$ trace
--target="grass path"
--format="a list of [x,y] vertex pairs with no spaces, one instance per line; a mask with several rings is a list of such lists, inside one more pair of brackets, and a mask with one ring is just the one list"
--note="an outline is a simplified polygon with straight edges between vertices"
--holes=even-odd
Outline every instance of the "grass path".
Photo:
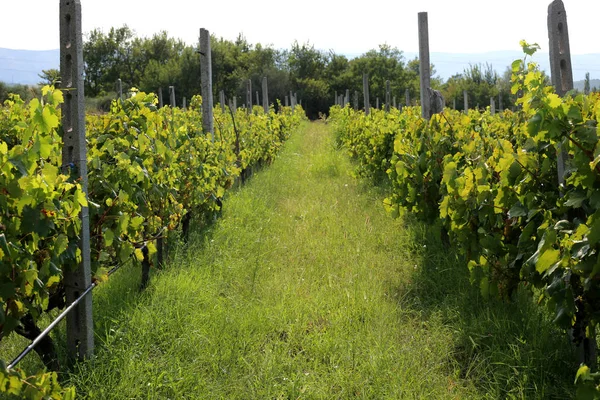
[[[398,399],[499,398],[560,398],[561,377],[554,373],[564,367],[547,368],[548,360],[560,359],[552,333],[538,333],[547,324],[544,317],[516,307],[497,305],[490,312],[470,285],[467,276],[452,271],[456,262],[433,243],[425,229],[390,219],[381,206],[382,193],[350,175],[354,167],[336,146],[327,125],[313,122],[294,135],[275,164],[255,175],[249,183],[225,200],[223,215],[209,230],[193,237],[188,251],[179,250],[166,270],[153,276],[151,287],[143,294],[119,294],[139,276],[101,288],[95,299],[96,312],[105,315],[97,320],[97,358],[79,366],[70,378],[82,395],[100,399],[333,399],[342,398]],[[500,332],[508,329],[508,338],[487,337],[485,332]],[[483,312],[489,314],[483,323],[471,321]],[[471,307],[471,315],[458,315],[461,308]]]

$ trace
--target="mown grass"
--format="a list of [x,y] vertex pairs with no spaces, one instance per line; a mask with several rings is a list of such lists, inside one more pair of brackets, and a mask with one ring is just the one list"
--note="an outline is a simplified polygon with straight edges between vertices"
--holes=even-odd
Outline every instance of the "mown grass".
[[573,361],[564,334],[553,327],[545,314],[522,290],[512,303],[483,299],[470,283],[464,262],[438,242],[439,231],[407,220],[392,220],[382,208],[383,190],[351,176],[352,165],[335,143],[326,124],[312,123],[293,136],[276,162],[253,177],[249,183],[226,199],[222,216],[213,226],[193,236],[188,247],[179,247],[165,270],[153,275],[150,287],[143,294],[137,294],[138,271],[129,268],[99,289],[94,298],[98,350],[93,360],[78,365],[67,379],[83,397],[103,399],[324,399],[367,398],[371,399],[572,398]]

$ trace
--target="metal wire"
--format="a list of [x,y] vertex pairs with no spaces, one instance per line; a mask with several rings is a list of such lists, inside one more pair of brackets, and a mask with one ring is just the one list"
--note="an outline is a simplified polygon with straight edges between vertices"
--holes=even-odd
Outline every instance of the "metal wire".
[[[89,285],[84,292],[60,313],[58,317],[49,324],[32,342],[32,343],[23,350],[7,367],[7,369],[12,369],[26,356],[35,348],[35,346],[55,328],[59,322],[63,320],[65,316],[75,308],[87,294],[91,292],[98,284],[94,282]],[[130,262],[130,259],[124,263],[118,265],[112,268],[107,274],[109,277],[119,269]]]

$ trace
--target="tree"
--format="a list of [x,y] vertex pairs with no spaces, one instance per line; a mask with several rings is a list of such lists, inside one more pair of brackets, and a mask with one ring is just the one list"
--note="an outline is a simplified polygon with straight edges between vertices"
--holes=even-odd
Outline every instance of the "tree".
[[39,86],[51,85],[54,86],[55,84],[61,80],[60,75],[60,71],[57,69],[48,69],[46,70],[42,70],[42,73],[37,75],[43,80],[38,83]]
[[585,76],[584,87],[584,93],[585,95],[589,95],[590,93],[590,75],[588,71]]
[[441,89],[448,105],[456,98],[457,109],[464,110],[463,91],[467,91],[469,102],[469,107],[474,108],[478,106],[484,108],[489,105],[492,97],[496,99],[500,92],[500,88],[503,84],[500,78],[491,65],[486,63],[485,66],[481,64],[471,65],[464,70],[462,74],[455,75],[448,79]]

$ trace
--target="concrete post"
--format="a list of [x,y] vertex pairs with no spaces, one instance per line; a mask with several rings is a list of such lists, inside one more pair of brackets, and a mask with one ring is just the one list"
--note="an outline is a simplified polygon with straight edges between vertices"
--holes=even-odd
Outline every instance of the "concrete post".
[[117,88],[118,98],[121,100],[123,100],[123,93],[122,84],[122,80],[119,78],[117,81]]
[[390,81],[388,80],[386,80],[386,91],[385,108],[385,112],[389,113],[391,104],[391,96]]
[[453,98],[453,110],[456,110],[456,98]]
[[269,114],[269,104],[268,91],[268,87],[267,76],[263,77],[262,85],[263,101],[263,106],[265,114]]
[[490,102],[490,107],[491,115],[495,115],[496,114],[496,110],[495,101],[494,97],[491,97]]
[[358,91],[355,91],[354,94],[353,104],[354,106],[354,110],[357,111],[359,107],[358,102]]
[[410,102],[410,93],[409,89],[406,89],[405,92],[405,103],[407,107],[410,107],[411,103]]
[[467,114],[468,114],[469,105],[468,102],[468,94],[466,90],[463,90],[464,106],[464,113]]
[[292,110],[292,113],[294,113],[296,104],[297,104],[297,100],[295,96],[293,94],[291,90],[290,93],[290,102]]
[[[62,81],[61,86],[64,92],[64,103],[62,107],[63,145],[62,163],[64,175],[79,175],[79,181],[87,197],[88,188],[87,165],[87,154],[85,130],[84,74],[81,5],[80,0],[61,0],[59,9],[60,19],[60,66]],[[67,344],[69,356],[74,359],[81,359],[92,356],[94,348],[94,339],[92,305],[92,296],[90,292],[67,317]],[[80,217],[82,221],[79,247],[81,251],[82,261],[75,270],[68,268],[64,268],[64,281],[67,304],[71,304],[91,285],[90,237],[89,214],[87,207],[83,207]]]
[[[549,5],[548,12],[548,27],[550,58],[551,80],[556,92],[559,96],[563,96],[569,91],[573,89],[573,82],[572,69],[566,12],[562,0],[555,0]],[[559,186],[564,186],[566,162],[568,156],[562,144],[557,159],[558,178]]]
[[379,97],[376,97],[376,109],[379,109],[380,108],[380,104]]
[[420,73],[420,98],[422,113],[422,117],[426,119],[430,119],[432,114],[431,107],[431,102],[429,97],[430,79],[430,58],[429,49],[428,26],[428,14],[425,12],[420,12],[418,15],[419,43],[419,57],[420,65],[419,69]]
[[186,97],[183,97],[182,102],[182,106],[183,110],[187,110],[187,101]]
[[170,104],[172,108],[174,108],[176,107],[176,103],[175,90],[174,86],[169,86]]
[[363,74],[363,89],[364,105],[365,115],[369,116],[370,112],[369,95],[369,91],[368,74],[364,73],[366,74]]
[[212,75],[212,66],[211,51],[210,34],[208,30],[201,28],[200,31],[200,42],[201,92],[203,108],[202,109],[203,129],[206,134],[210,133],[213,143],[215,138],[214,133],[213,100]]
[[164,104],[163,99],[162,87],[159,87],[158,90],[158,96],[159,104],[159,108],[163,108]]
[[337,91],[333,92],[335,93],[334,96],[335,104],[333,105],[339,105],[339,97]]
[[252,81],[248,78],[246,85],[246,97],[247,113],[250,114],[252,113]]
[[257,90],[256,92],[256,105],[260,105],[259,97],[259,93]]
[[225,94],[223,90],[222,89],[219,93],[219,101],[223,115],[224,113],[225,115],[226,109]]
[[560,96],[564,96],[569,91],[573,89],[573,80],[568,31],[566,12],[562,0],[555,0],[549,5],[548,12],[548,30],[550,46],[550,64],[552,84],[555,88],[556,93]]
[[393,96],[393,100],[392,104],[393,108],[397,108],[397,101],[396,96]]
[[350,90],[348,89],[346,89],[345,96],[345,104],[346,106],[349,102],[350,104]]

